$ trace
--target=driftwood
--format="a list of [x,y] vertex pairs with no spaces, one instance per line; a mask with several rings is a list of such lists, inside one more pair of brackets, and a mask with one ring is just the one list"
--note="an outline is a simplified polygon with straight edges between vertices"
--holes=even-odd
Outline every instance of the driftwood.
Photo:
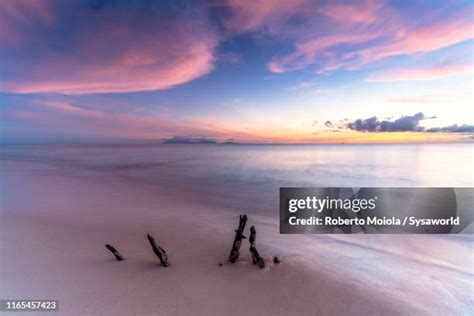
[[241,246],[242,240],[242,239],[246,239],[246,238],[243,234],[247,219],[247,215],[240,215],[239,220],[239,224],[238,228],[234,231],[236,232],[234,240],[231,251],[229,255],[228,261],[232,263],[236,262],[240,254],[239,250]]
[[117,261],[122,261],[123,259],[122,255],[118,252],[118,250],[109,244],[106,244],[105,246],[115,257]]
[[280,259],[276,256],[274,256],[273,261],[275,264],[279,264],[280,263]]
[[256,231],[254,226],[251,226],[250,231],[250,236],[249,240],[250,244],[250,250],[252,257],[252,261],[254,265],[256,264],[261,269],[265,267],[265,262],[258,252],[255,245],[256,241]]
[[168,263],[168,258],[165,250],[158,245],[156,243],[154,237],[149,234],[147,234],[147,237],[156,256],[159,258],[161,266],[165,267],[169,267],[170,265],[169,261]]

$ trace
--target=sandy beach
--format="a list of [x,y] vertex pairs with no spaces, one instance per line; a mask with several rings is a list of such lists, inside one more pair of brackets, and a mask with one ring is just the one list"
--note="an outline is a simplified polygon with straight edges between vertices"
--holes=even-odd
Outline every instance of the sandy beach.
[[[0,243],[1,273],[0,297],[58,299],[61,313],[70,315],[99,314],[230,315],[292,315],[374,314],[397,315],[415,314],[464,315],[473,313],[473,235],[279,235],[278,217],[250,212],[246,232],[251,225],[257,226],[257,246],[268,264],[263,271],[251,264],[248,241],[244,239],[239,260],[235,265],[226,262],[238,222],[239,209],[224,207],[216,202],[204,203],[197,193],[187,188],[136,182],[108,171],[97,173],[86,168],[75,168],[35,161],[4,159],[2,163],[2,191]],[[146,239],[146,233],[151,233],[168,253],[172,267],[161,268]],[[117,262],[104,246],[109,242],[125,256],[125,261]],[[278,266],[272,263],[273,255],[282,259]]]

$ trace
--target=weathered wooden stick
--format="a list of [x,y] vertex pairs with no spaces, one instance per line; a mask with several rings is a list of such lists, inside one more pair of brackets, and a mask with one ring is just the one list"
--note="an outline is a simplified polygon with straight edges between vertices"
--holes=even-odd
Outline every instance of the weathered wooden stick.
[[165,267],[169,267],[170,265],[169,261],[168,263],[168,258],[165,250],[158,245],[156,243],[154,237],[149,234],[147,234],[147,237],[156,256],[159,258],[161,266]]
[[115,257],[117,261],[122,261],[123,259],[122,255],[118,252],[118,250],[109,244],[106,244],[105,246]]
[[250,250],[252,257],[252,261],[254,265],[257,263],[257,259],[253,250],[254,248],[255,250],[256,236],[256,231],[254,226],[251,226],[250,231],[250,235],[249,239],[250,245]]
[[252,261],[255,266],[256,263],[259,267],[261,269],[265,267],[265,262],[258,252],[255,245],[256,241],[256,231],[254,226],[251,226],[250,231],[251,232],[249,240],[250,244],[250,250],[252,257]]
[[240,215],[239,220],[239,225],[237,229],[234,231],[236,232],[233,244],[231,251],[229,255],[228,261],[232,263],[235,263],[240,255],[240,254],[239,250],[241,246],[242,240],[246,238],[243,234],[247,219],[247,215],[243,214],[245,215]]

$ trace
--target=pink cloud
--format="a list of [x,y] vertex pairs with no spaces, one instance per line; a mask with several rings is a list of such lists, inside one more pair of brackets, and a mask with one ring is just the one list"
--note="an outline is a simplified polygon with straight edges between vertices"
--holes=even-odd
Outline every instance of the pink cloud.
[[39,101],[34,103],[38,105],[39,105],[46,108],[46,109],[75,115],[90,116],[94,116],[92,114],[98,112],[90,110],[89,110],[69,104],[64,102],[50,101]]
[[184,10],[168,11],[173,9],[112,5],[97,9],[86,6],[86,2],[75,3],[19,0],[10,2],[1,1],[0,28],[0,41],[15,43],[2,48],[0,68],[2,72],[2,82],[0,89],[5,92],[24,93],[37,93],[46,92],[74,94],[141,91],[163,89],[191,81],[210,72],[214,65],[214,51],[218,43],[218,36],[208,22],[206,10],[197,8],[190,13]]
[[427,68],[406,68],[387,70],[370,75],[367,79],[368,82],[388,82],[399,81],[422,80],[431,80],[453,76],[470,74],[473,72],[471,63],[465,63],[461,64],[440,64]]
[[437,22],[429,25],[423,26],[413,30],[405,29],[401,27],[395,38],[383,44],[374,46],[361,51],[360,54],[366,63],[374,62],[390,56],[399,55],[411,55],[430,52],[462,42],[474,38],[474,21],[470,15],[462,12],[449,19]]
[[231,139],[248,140],[256,139],[259,137],[223,123],[206,118],[198,117],[183,117],[178,119],[163,115],[145,115],[107,112],[91,108],[80,107],[67,102],[57,101],[34,101],[29,111],[19,110],[14,110],[6,112],[4,118],[29,123],[24,124],[25,128],[35,127],[46,127],[50,130],[54,130],[75,135],[87,135],[99,138],[140,139],[157,140],[178,135],[187,135],[195,137],[211,137],[221,140]]
[[376,22],[379,14],[379,10],[383,8],[384,4],[382,1],[364,1],[366,2],[355,3],[357,4],[343,3],[333,3],[327,4],[321,7],[317,12],[330,18],[335,21],[338,21],[344,23],[348,22],[353,23],[370,24]]
[[473,28],[474,24],[469,10],[460,10],[451,14],[444,14],[441,10],[424,14],[416,21],[409,20],[409,17],[403,16],[407,12],[402,12],[381,2],[367,1],[359,4],[341,4],[333,3],[325,5],[317,9],[317,14],[328,17],[329,21],[322,23],[312,23],[311,16],[301,16],[300,21],[307,21],[299,31],[293,35],[294,46],[292,52],[272,58],[267,65],[268,70],[275,73],[282,73],[312,66],[316,66],[321,74],[331,72],[341,69],[354,70],[392,56],[401,55],[416,55],[434,51],[474,38]]
[[252,1],[240,0],[229,0],[224,3],[217,3],[213,6],[223,8],[228,13],[224,15],[223,22],[227,29],[233,32],[244,32],[255,31],[263,28],[271,32],[274,27],[280,28],[280,24],[284,22],[289,16],[302,14],[310,12],[314,12],[314,6],[307,0],[282,1],[278,0],[256,0]]
[[[225,12],[222,19],[223,23],[230,32],[248,32],[252,31],[259,32],[279,37],[291,36],[304,37],[320,30],[329,21],[324,21],[323,16],[333,22],[354,23],[366,24],[375,21],[379,9],[383,7],[383,2],[370,0],[360,1],[352,4],[345,1],[334,1],[328,3],[324,1],[302,0],[283,1],[277,0],[257,0],[253,1],[237,0],[228,0],[222,3],[218,2],[213,4],[213,6],[223,8]],[[301,27],[296,27],[292,25],[292,21],[298,20],[302,23]],[[329,29],[335,25],[329,25]]]
[[[368,32],[367,33],[355,34],[337,34],[309,40],[300,44],[296,45],[295,50],[291,53],[282,57],[272,59],[267,65],[268,70],[275,73],[280,73],[303,68],[316,63],[319,58],[326,56],[330,56],[330,54],[325,54],[330,48],[340,45],[355,44],[362,43],[377,38],[380,34],[377,32],[372,33]],[[326,62],[330,63],[331,58],[325,58]],[[343,59],[338,59],[339,63]]]

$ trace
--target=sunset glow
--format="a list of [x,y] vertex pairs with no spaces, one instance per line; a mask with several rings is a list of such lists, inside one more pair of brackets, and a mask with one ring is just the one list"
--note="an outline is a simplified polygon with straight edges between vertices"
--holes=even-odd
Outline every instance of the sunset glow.
[[474,132],[472,45],[474,36],[473,6],[471,1],[442,2],[340,1],[277,1],[273,0],[241,1],[233,0],[167,4],[142,1],[18,1],[0,1],[0,83],[1,119],[0,134],[2,142],[40,142],[128,140],[161,141],[177,136],[225,141],[260,143],[394,143],[417,142],[471,142]]

